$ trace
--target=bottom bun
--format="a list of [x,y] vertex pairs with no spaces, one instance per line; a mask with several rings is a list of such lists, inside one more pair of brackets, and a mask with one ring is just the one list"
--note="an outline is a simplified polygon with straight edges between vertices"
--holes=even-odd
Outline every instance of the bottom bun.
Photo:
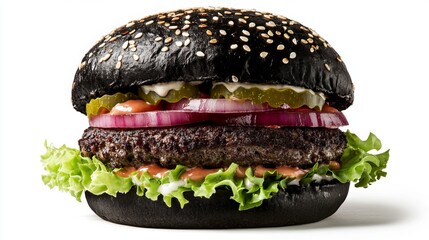
[[285,190],[280,190],[259,207],[244,211],[238,211],[238,204],[230,199],[231,193],[228,189],[218,189],[210,199],[196,197],[190,192],[185,193],[185,197],[190,201],[182,209],[177,201],[172,201],[172,207],[166,206],[161,197],[156,202],[144,197],[137,196],[134,190],[124,194],[119,194],[115,197],[105,194],[98,196],[88,192],[85,193],[88,204],[97,215],[103,219],[116,223],[142,227],[165,228],[192,228],[197,229],[266,227],[283,226],[302,224],[319,221],[328,217],[335,213],[348,195],[349,183],[344,184],[335,181],[303,186],[290,186]]

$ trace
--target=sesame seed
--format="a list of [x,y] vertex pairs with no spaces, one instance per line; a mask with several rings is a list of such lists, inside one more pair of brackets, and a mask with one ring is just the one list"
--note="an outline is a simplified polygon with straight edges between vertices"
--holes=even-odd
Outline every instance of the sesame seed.
[[129,42],[127,41],[125,41],[122,46],[122,47],[125,51],[126,47],[127,49],[129,45]]
[[162,40],[164,38],[160,37],[156,37],[155,40],[157,42]]
[[276,35],[280,36],[281,34],[281,32],[279,31],[275,31]]
[[133,58],[136,62],[137,61],[139,60],[139,56],[135,54],[133,54]]
[[185,20],[184,23],[188,25],[192,24],[191,23],[189,20]]
[[285,49],[285,46],[283,44],[279,44],[277,47],[277,51],[278,49],[280,51]]
[[246,24],[247,24],[247,21],[245,19],[241,18],[238,19],[239,23]]
[[231,27],[232,25],[233,27],[234,23],[233,21],[229,21],[228,23]]
[[331,69],[329,65],[325,63],[324,65],[327,70],[330,71],[331,71]]
[[233,14],[229,11],[224,11],[224,14],[228,15]]
[[171,30],[174,30],[178,28],[178,26],[172,25],[171,24],[168,28]]
[[118,61],[115,66],[115,69],[120,69],[122,65],[122,62],[120,61]]
[[123,59],[123,55],[119,55],[117,59],[119,61],[121,61]]
[[181,34],[181,30],[177,29],[175,32],[175,36],[176,34],[177,36]]
[[292,35],[294,34],[294,31],[290,29],[288,29],[287,32]]
[[295,52],[291,52],[289,56],[291,60],[292,59],[295,59],[296,57],[296,53]]
[[190,39],[189,38],[185,40],[184,45],[184,46],[188,46],[190,43]]
[[142,37],[143,33],[141,32],[140,32],[136,34],[134,38],[137,39]]
[[261,33],[260,35],[264,38],[269,38],[269,35],[265,33]]
[[263,26],[257,26],[256,29],[262,31],[266,30],[265,29],[265,27]]
[[271,44],[273,43],[273,40],[272,39],[268,39],[267,38],[266,43]]
[[184,25],[182,28],[182,30],[186,30],[190,28],[190,25]]
[[260,54],[261,59],[262,58],[266,58],[268,54],[268,52],[262,51]]
[[233,50],[238,48],[238,45],[237,44],[233,44],[229,47],[232,49],[233,49]]
[[175,17],[170,20],[172,21],[177,21],[181,18],[177,17]]
[[180,41],[176,41],[175,44],[179,47],[183,46],[183,43]]
[[276,25],[273,21],[269,21],[268,23],[267,21],[265,25],[269,27],[275,27]]
[[153,23],[155,21],[151,20],[147,22],[146,21],[145,25],[149,25]]
[[324,47],[327,48],[328,46],[326,42],[323,42]]
[[82,61],[84,62],[81,62],[79,66],[79,70],[85,67],[86,65],[86,61]]
[[88,56],[89,58],[93,56],[93,53],[91,51]]
[[225,36],[226,34],[227,36],[227,32],[224,30],[219,30],[219,32],[220,34]]
[[249,23],[249,28],[253,28],[257,25],[253,22]]
[[190,15],[186,15],[185,18],[185,19],[189,20],[191,16]]
[[113,42],[113,41],[117,40],[117,38],[119,37],[115,36],[111,38],[110,37],[109,42]]
[[293,25],[297,23],[296,22],[292,20],[289,22],[289,25]]
[[251,50],[249,46],[247,45],[243,45],[243,49],[248,52],[252,51]]
[[247,36],[250,36],[250,32],[246,30],[242,30],[242,33]]
[[169,27],[171,24],[169,22],[165,22],[164,25],[165,27]]
[[315,50],[313,46],[310,48],[310,52],[313,53]]
[[187,32],[182,32],[182,36],[189,37],[189,33]]
[[167,37],[164,41],[165,44],[171,43],[173,39],[171,38],[173,37]]
[[313,38],[309,38],[307,40],[309,43],[313,43],[314,42]]
[[163,52],[166,52],[170,49],[166,46],[165,46],[161,48],[162,53]]
[[100,58],[99,62],[107,61],[111,56],[111,54],[107,54],[105,55],[101,58]]
[[130,27],[134,25],[136,23],[134,22],[130,22],[126,24],[126,27]]
[[109,51],[107,52],[112,53],[113,51],[113,49],[109,49]]
[[218,21],[219,19],[219,17],[218,16],[214,16],[212,19],[214,20],[212,21]]
[[201,51],[197,51],[196,54],[198,57],[203,57],[206,55]]
[[207,19],[205,18],[200,18],[200,20],[199,18],[200,22],[207,22]]
[[306,44],[308,44],[308,41],[304,39],[301,39],[301,43]]
[[237,77],[234,75],[232,75],[231,78],[233,82],[238,82],[239,81],[238,77]]
[[342,60],[340,56],[339,56],[336,58],[338,62],[342,62]]
[[297,45],[297,41],[294,37],[292,40],[292,41],[294,45]]
[[266,33],[271,37],[275,36],[274,35],[274,33],[270,30]]
[[105,46],[105,43],[104,42],[102,43],[97,47],[100,48],[101,48]]
[[289,62],[290,61],[286,58],[283,58],[282,60],[283,64],[288,64]]
[[202,28],[206,28],[208,26],[205,24],[200,24],[199,27]]
[[211,30],[207,30],[206,33],[208,36],[212,36],[212,31]]
[[214,44],[218,43],[217,42],[217,39],[211,39],[209,42],[209,43]]
[[286,33],[283,34],[283,35],[285,39],[290,39],[290,36]]
[[130,49],[130,51],[135,52],[137,51],[137,48],[134,46],[133,45]]
[[164,21],[158,21],[157,24],[160,25],[164,24],[166,22]]
[[244,36],[240,36],[240,40],[244,42],[248,42],[248,38]]

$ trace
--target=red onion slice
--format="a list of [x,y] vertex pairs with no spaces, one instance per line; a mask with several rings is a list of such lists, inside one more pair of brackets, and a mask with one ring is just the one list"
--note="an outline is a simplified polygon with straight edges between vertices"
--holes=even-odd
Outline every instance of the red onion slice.
[[153,111],[149,112],[146,112],[122,115],[101,114],[90,118],[89,123],[91,127],[106,128],[135,128],[158,127],[177,126],[200,122],[208,120],[207,114],[203,114],[184,111]]
[[210,118],[218,125],[242,126],[263,126],[296,127],[315,127],[336,128],[348,125],[348,122],[345,116],[340,112],[307,112],[280,110],[275,111],[259,112],[256,113],[240,114],[223,115],[219,114]]
[[[182,99],[181,101],[167,105],[167,110],[179,110],[195,112],[206,113],[217,113],[221,114],[234,113],[262,112],[275,110],[266,103],[260,104],[255,104],[248,100],[241,100],[219,99]],[[289,107],[285,105],[283,108],[285,109]]]

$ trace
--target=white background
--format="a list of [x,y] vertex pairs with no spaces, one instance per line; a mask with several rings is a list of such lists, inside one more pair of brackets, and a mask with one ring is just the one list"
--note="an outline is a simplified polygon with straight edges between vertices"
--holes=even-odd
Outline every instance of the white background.
[[[427,28],[429,7],[422,1],[285,1],[161,1],[128,1],[124,0],[108,1],[17,1],[0,2],[0,72],[1,178],[1,229],[1,239],[22,239],[30,237],[34,239],[145,239],[149,238],[178,239],[251,238],[275,238],[294,239],[311,237],[317,239],[360,238],[415,237],[424,232],[429,225],[427,184],[429,137],[427,114],[428,105],[429,33]],[[375,133],[383,140],[384,149],[391,148],[391,157],[388,167],[388,176],[366,189],[351,188],[348,198],[335,215],[321,222],[300,226],[260,229],[228,230],[166,230],[137,228],[118,225],[103,221],[94,215],[85,202],[79,203],[67,194],[45,187],[41,182],[42,167],[38,157],[44,152],[43,143],[45,139],[58,146],[64,143],[72,147],[77,147],[77,141],[88,124],[86,118],[71,107],[70,92],[75,71],[83,56],[99,38],[131,20],[164,11],[192,6],[227,6],[268,11],[286,16],[314,29],[332,44],[346,63],[356,87],[354,106],[344,112],[350,121],[349,129],[364,137],[371,131]]]

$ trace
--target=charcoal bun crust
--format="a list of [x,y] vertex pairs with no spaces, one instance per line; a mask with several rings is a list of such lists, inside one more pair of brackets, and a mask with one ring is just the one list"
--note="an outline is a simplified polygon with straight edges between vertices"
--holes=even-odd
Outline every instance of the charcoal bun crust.
[[238,204],[229,198],[231,194],[229,190],[218,190],[210,199],[195,197],[189,192],[185,193],[185,197],[190,201],[181,209],[177,201],[173,201],[171,208],[167,207],[160,197],[156,202],[144,197],[139,197],[132,191],[126,194],[119,194],[115,197],[105,194],[99,196],[86,192],[85,195],[90,208],[102,219],[116,223],[141,227],[162,228],[213,229],[230,228],[270,227],[295,225],[316,222],[326,218],[336,212],[347,196],[350,183],[331,182],[322,184],[312,184],[305,187],[291,186],[274,194],[272,198],[267,200],[259,207],[244,211],[238,211]]
[[85,106],[91,99],[118,92],[136,91],[138,86],[173,81],[207,81],[272,84],[285,84],[307,88],[325,94],[330,105],[342,110],[352,105],[354,96],[353,84],[345,65],[337,53],[328,42],[313,30],[285,17],[251,10],[219,8],[199,8],[182,10],[154,15],[138,20],[132,21],[105,36],[84,56],[75,75],[72,90],[72,102],[75,109],[85,114]]

